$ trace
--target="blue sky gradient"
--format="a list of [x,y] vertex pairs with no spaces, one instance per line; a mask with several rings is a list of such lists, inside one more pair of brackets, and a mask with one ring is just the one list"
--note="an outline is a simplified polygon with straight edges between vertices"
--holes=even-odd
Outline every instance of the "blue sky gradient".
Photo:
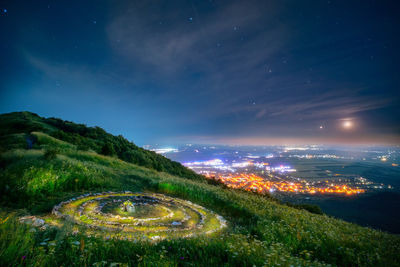
[[[384,143],[399,144],[400,136],[399,43],[397,6],[395,1],[61,1],[15,1],[3,1],[0,5],[1,54],[0,75],[0,113],[27,110],[48,117],[58,117],[92,126],[97,125],[115,134],[121,134],[138,144],[220,143],[239,144],[324,143]],[[352,129],[343,129],[341,122],[351,120],[353,124]]]

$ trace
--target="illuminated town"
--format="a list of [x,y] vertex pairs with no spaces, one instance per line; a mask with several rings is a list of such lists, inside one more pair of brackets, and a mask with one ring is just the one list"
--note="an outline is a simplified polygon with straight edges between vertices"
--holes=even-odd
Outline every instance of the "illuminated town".
[[[184,163],[184,165],[205,176],[209,179],[213,179],[222,183],[231,188],[240,189],[261,193],[283,192],[287,192],[309,194],[341,194],[350,195],[364,193],[365,189],[360,188],[357,186],[351,186],[341,179],[334,183],[328,180],[313,182],[307,181],[303,179],[292,177],[287,174],[297,170],[284,165],[272,167],[266,162],[254,162],[250,160],[241,162],[233,162],[230,164],[225,164],[221,159],[213,159],[213,160]],[[363,185],[370,184],[364,177],[357,180]],[[261,174],[254,174],[256,172]]]
[[273,191],[286,192],[298,193],[313,194],[319,193],[326,194],[344,194],[349,195],[361,193],[366,191],[363,189],[351,187],[345,184],[340,185],[336,184],[329,183],[329,181],[326,181],[326,185],[323,185],[320,187],[308,185],[310,184],[306,182],[304,183],[297,183],[285,181],[271,181],[254,174],[249,174],[241,173],[237,175],[223,175],[213,176],[209,174],[206,174],[206,177],[210,179],[214,179],[219,181],[231,188],[239,189],[243,189],[249,191],[254,191],[260,193],[275,192]]
[[[212,146],[206,147],[198,147],[186,146],[179,151],[183,158],[198,159],[191,161],[180,161],[187,167],[211,180],[224,184],[230,188],[245,190],[265,194],[294,195],[315,196],[329,195],[336,196],[351,196],[379,190],[392,190],[393,186],[375,182],[348,169],[344,169],[348,161],[353,160],[353,155],[347,155],[343,153],[322,151],[320,147],[316,146],[304,148],[292,147],[285,147],[267,151],[258,152],[253,149],[244,151],[232,149],[218,149]],[[390,153],[377,156],[368,152],[359,158],[360,161],[370,161],[386,163],[388,158],[394,157]],[[397,163],[391,163],[391,167],[398,167]],[[335,164],[336,169],[329,167],[329,164]],[[316,170],[316,166],[323,166],[320,169]],[[211,155],[218,156],[210,159]],[[337,162],[343,162],[342,166]],[[300,167],[298,171],[295,166]]]
[[177,148],[168,147],[164,148],[152,148],[154,152],[166,155],[172,159],[180,162],[187,167],[209,179],[225,185],[230,188],[238,189],[265,194],[273,194],[278,197],[287,198],[298,197],[306,200],[313,196],[334,196],[341,197],[361,195],[378,191],[395,189],[392,185],[377,182],[376,177],[365,177],[359,170],[360,166],[375,166],[371,172],[383,165],[394,170],[398,169],[398,150],[366,149],[359,154],[346,149],[340,150],[317,145],[303,146],[240,147],[228,146],[205,146],[188,144]]

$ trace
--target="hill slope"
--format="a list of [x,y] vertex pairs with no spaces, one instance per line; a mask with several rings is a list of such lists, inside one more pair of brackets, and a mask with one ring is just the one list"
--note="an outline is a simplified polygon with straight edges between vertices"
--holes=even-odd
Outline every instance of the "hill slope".
[[[0,266],[27,266],[119,266],[201,266],[322,266],[326,265],[351,266],[398,266],[400,261],[400,237],[349,223],[326,216],[292,208],[265,197],[208,184],[194,176],[189,179],[137,165],[117,158],[99,154],[101,142],[92,137],[82,136],[91,143],[89,150],[80,148],[85,145],[76,141],[70,142],[65,138],[57,138],[60,127],[30,113],[15,113],[1,116],[0,197]],[[177,238],[173,231],[168,233],[169,238],[162,241],[144,240],[132,241],[109,238],[109,233],[104,228],[97,237],[88,235],[67,221],[62,225],[41,230],[19,222],[22,216],[34,215],[45,219],[49,225],[54,217],[51,213],[53,206],[68,199],[92,192],[111,191],[124,191],[158,193],[191,201],[223,216],[227,221],[228,227],[215,233],[202,234],[188,238]],[[32,119],[19,118],[32,115]],[[91,223],[91,219],[80,217]],[[33,143],[29,150],[30,139]]]
[[[21,133],[28,134],[32,132],[42,132],[58,139],[74,145],[76,149],[85,151],[89,150],[109,156],[115,156],[122,160],[159,171],[167,172],[174,175],[192,179],[202,179],[202,176],[198,175],[194,172],[182,166],[180,163],[172,161],[154,152],[143,149],[130,142],[121,136],[114,136],[108,133],[99,127],[88,127],[83,124],[78,124],[56,118],[44,118],[30,112],[14,112],[0,115],[0,144],[0,149],[19,148],[26,148],[28,144],[20,143],[18,138],[22,138]],[[35,141],[41,141],[29,135],[24,137],[35,145]]]

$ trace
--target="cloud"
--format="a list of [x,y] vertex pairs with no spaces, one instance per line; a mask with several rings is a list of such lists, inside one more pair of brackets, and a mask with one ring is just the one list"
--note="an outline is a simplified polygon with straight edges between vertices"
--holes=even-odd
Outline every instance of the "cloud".
[[223,135],[214,136],[216,135],[208,135],[200,136],[196,135],[192,136],[180,136],[164,139],[165,143],[181,143],[179,144],[189,143],[223,145],[248,145],[252,146],[273,145],[287,145],[320,144],[331,144],[335,145],[339,144],[352,145],[396,145],[400,142],[400,138],[398,135],[390,134],[384,134],[361,136],[359,135],[343,137],[333,136],[291,136],[282,134],[284,135],[278,136],[252,135],[243,136]]
[[[280,17],[281,7],[277,4],[268,7],[250,2],[235,2],[200,15],[193,15],[193,22],[187,20],[189,12],[183,13],[169,9],[162,4],[152,9],[151,16],[148,16],[147,5],[142,3],[126,6],[113,17],[106,30],[113,52],[127,63],[151,73],[156,83],[164,89],[158,95],[168,101],[177,101],[185,113],[177,115],[190,114],[190,121],[180,117],[181,122],[203,125],[217,124],[216,128],[239,124],[244,128],[257,123],[263,123],[273,128],[282,121],[303,121],[305,125],[318,121],[357,116],[361,112],[378,109],[391,104],[391,99],[374,94],[364,94],[367,89],[347,82],[326,79],[306,84],[305,80],[321,74],[317,71],[311,75],[308,67],[297,62],[295,67],[281,66],[283,59],[289,57],[292,50],[303,55],[311,50],[318,50],[317,57],[311,61],[321,69],[334,69],[353,54],[354,48],[349,50],[343,49],[335,54],[328,52],[329,41],[299,43],[294,46],[293,41],[296,29],[287,25]],[[261,125],[257,131],[263,131],[266,127]],[[187,79],[191,75],[202,78]],[[167,8],[165,12],[160,8]]]
[[353,116],[360,112],[377,109],[388,105],[391,101],[387,98],[379,98],[372,96],[359,96],[355,94],[349,94],[349,91],[344,91],[340,92],[328,92],[318,96],[314,96],[309,99],[287,99],[280,101],[269,103],[268,111],[264,112],[270,117],[277,116],[289,116],[293,118],[300,116],[303,118],[314,119],[318,119],[325,118],[325,119],[342,117],[345,116]]
[[[143,117],[142,123],[149,125],[148,131],[157,135],[203,134],[207,136],[230,135],[244,136],[251,132],[254,136],[281,135],[303,136],[310,135],[310,128],[323,122],[352,117],[361,121],[376,110],[379,114],[376,121],[389,113],[377,111],[396,105],[396,100],[390,93],[390,78],[376,74],[369,76],[362,65],[364,56],[370,54],[363,50],[364,41],[354,36],[354,32],[335,30],[325,39],[324,23],[315,26],[313,18],[299,17],[298,12],[286,7],[282,2],[267,3],[267,1],[230,1],[222,3],[199,1],[174,3],[170,1],[119,1],[109,11],[103,21],[96,24],[96,34],[84,41],[95,44],[79,49],[70,49],[70,43],[55,42],[65,54],[56,57],[44,49],[38,50],[27,48],[23,55],[37,76],[35,90],[46,97],[66,102],[80,98],[94,102],[94,106],[108,105],[114,110],[122,110],[127,114]],[[383,72],[382,64],[367,65],[368,71],[379,70]],[[38,40],[53,47],[54,42],[45,39],[47,34]],[[387,122],[385,132],[395,132]],[[60,81],[61,89],[51,85]],[[394,117],[391,123],[399,121]]]
[[[195,15],[193,21],[189,22],[186,17],[176,11],[163,12],[160,8],[150,18],[145,11],[148,7],[145,3],[131,5],[123,9],[111,22],[107,28],[110,43],[116,53],[124,58],[133,62],[139,61],[148,65],[158,74],[175,74],[188,65],[195,65],[197,70],[218,75],[217,71],[224,73],[237,72],[258,63],[270,50],[274,50],[274,40],[281,40],[281,38],[275,38],[279,31],[265,25],[259,29],[261,33],[249,42],[243,42],[243,47],[229,47],[228,42],[243,36],[247,39],[246,33],[240,34],[241,32],[260,27],[254,27],[263,17],[265,22],[265,17],[275,12],[275,6],[269,9],[270,14],[265,14],[258,6],[243,2],[234,2],[220,10],[207,14]],[[261,40],[270,45],[260,50],[258,46]],[[221,65],[229,70],[217,70]],[[238,62],[242,64],[238,71],[238,64],[231,65]],[[222,50],[222,53],[216,50]]]

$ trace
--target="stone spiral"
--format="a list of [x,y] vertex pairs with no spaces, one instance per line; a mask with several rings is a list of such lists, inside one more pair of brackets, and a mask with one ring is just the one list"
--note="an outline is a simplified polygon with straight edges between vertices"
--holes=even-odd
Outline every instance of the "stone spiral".
[[89,194],[85,194],[60,203],[53,208],[52,215],[58,222],[71,223],[78,231],[82,231],[89,235],[112,237],[124,239],[144,239],[159,240],[167,238],[181,238],[204,234],[210,234],[220,230],[226,226],[226,222],[222,217],[211,211],[203,207],[188,201],[160,194],[150,193],[134,193],[127,191],[123,192],[108,192]]

